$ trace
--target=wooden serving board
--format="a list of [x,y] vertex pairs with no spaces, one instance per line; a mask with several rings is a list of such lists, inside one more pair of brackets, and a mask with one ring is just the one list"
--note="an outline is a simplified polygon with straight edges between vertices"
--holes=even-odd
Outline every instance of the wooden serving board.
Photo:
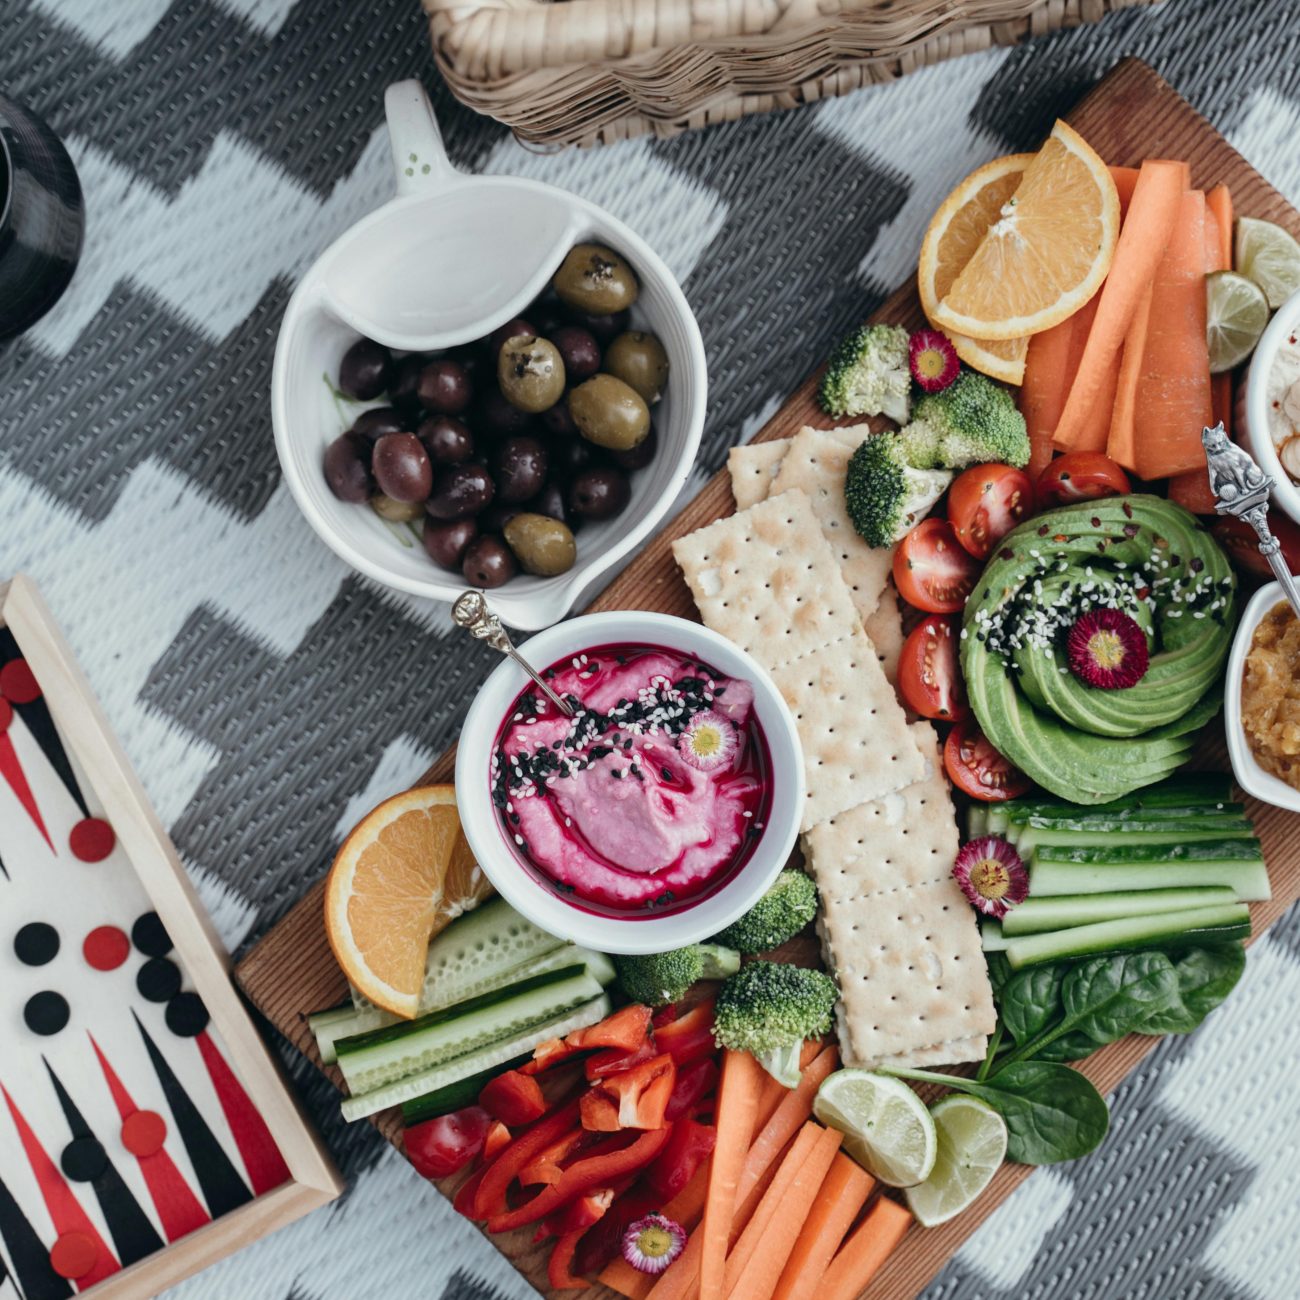
[[[1129,58],[1118,64],[1067,117],[1109,164],[1137,165],[1146,157],[1183,159],[1190,164],[1193,185],[1206,188],[1221,182],[1230,185],[1237,212],[1278,222],[1300,237],[1300,214],[1203,118],[1145,63]],[[291,1042],[320,1065],[305,1015],[345,1000],[347,987],[327,945],[322,920],[323,882],[314,887],[237,968],[236,977],[251,1000]],[[695,607],[670,551],[672,541],[734,511],[728,478],[724,470],[675,519],[671,520],[590,608],[594,610],[647,609],[695,619]],[[927,1231],[915,1227],[875,1279],[862,1300],[901,1300],[920,1291],[975,1229],[1032,1171],[1025,1166],[1005,1165],[973,1208],[947,1224]],[[1270,902],[1251,906],[1256,936],[1300,897],[1300,817],[1248,800],[1268,863],[1275,897]],[[1103,1093],[1110,1093],[1159,1040],[1132,1036],[1093,1055],[1081,1067]],[[815,405],[816,375],[809,378],[760,432],[757,441],[788,437],[810,422],[824,428],[828,422]],[[532,1285],[545,1294],[547,1246],[533,1246],[525,1230],[491,1239]],[[874,318],[918,328],[923,322],[915,289],[909,281],[878,310]],[[400,1116],[392,1110],[376,1117],[375,1123],[389,1140],[400,1144]],[[427,774],[426,781],[450,781],[454,754],[447,753]],[[599,1286],[581,1294],[589,1300],[616,1294]],[[1212,745],[1211,762],[1223,764],[1222,743]],[[449,1182],[439,1187],[447,1195],[456,1185]]]

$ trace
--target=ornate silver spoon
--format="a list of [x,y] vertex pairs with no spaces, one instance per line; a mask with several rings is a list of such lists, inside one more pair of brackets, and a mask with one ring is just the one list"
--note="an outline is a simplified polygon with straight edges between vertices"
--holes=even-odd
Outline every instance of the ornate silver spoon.
[[468,590],[458,597],[451,609],[453,621],[492,648],[508,656],[524,670],[555,707],[568,717],[574,717],[574,709],[553,690],[515,648],[499,617],[489,609],[485,596],[479,590]]
[[1296,615],[1300,619],[1300,590],[1281,553],[1280,544],[1272,534],[1267,521],[1267,507],[1274,480],[1264,472],[1246,451],[1231,441],[1221,423],[1215,428],[1203,428],[1202,441],[1206,454],[1211,490],[1215,498],[1215,508],[1218,513],[1244,519],[1259,536],[1259,551],[1266,558]]

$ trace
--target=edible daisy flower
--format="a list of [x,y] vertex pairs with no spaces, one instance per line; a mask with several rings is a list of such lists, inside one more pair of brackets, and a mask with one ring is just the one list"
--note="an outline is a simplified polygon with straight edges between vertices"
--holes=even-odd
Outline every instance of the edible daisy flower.
[[696,715],[681,734],[678,745],[682,758],[691,766],[702,771],[711,771],[730,765],[738,749],[734,725],[715,710],[705,710]]
[[641,1272],[649,1274],[660,1274],[682,1254],[686,1241],[686,1233],[680,1225],[660,1214],[651,1214],[631,1223],[622,1239],[622,1256],[629,1265]]
[[953,868],[953,876],[972,905],[985,914],[1000,920],[1015,905],[1024,901],[1028,894],[1028,875],[1020,855],[1009,842],[999,836],[983,836],[970,841],[960,850]]
[[913,378],[925,392],[930,393],[941,391],[953,383],[960,371],[959,359],[951,342],[943,333],[933,330],[922,330],[913,334],[909,341],[909,366]]
[[1071,627],[1067,641],[1067,658],[1071,670],[1085,685],[1103,690],[1128,689],[1141,680],[1149,667],[1149,651],[1146,637],[1138,623],[1129,615],[1115,609],[1100,609],[1084,613]]

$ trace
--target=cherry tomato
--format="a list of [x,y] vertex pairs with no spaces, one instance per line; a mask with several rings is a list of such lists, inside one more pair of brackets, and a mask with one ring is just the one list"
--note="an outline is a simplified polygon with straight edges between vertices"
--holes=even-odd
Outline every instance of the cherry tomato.
[[1033,489],[1028,476],[1021,470],[1002,464],[984,464],[971,467],[958,476],[949,489],[947,512],[959,542],[971,554],[980,559],[987,558],[995,544],[1021,521],[1032,503]]
[[951,619],[940,615],[930,615],[920,622],[908,636],[901,651],[898,669],[898,686],[908,706],[921,717],[952,722],[961,720],[969,714],[957,653],[958,630]]
[[420,1174],[429,1179],[448,1177],[463,1168],[482,1150],[492,1119],[486,1110],[478,1106],[471,1106],[417,1124],[405,1129],[404,1138],[407,1157]]
[[1130,479],[1121,466],[1100,452],[1080,451],[1067,453],[1053,460],[1040,475],[1036,487],[1039,503],[1046,506],[1127,494],[1131,491]]
[[1002,801],[1018,797],[1030,789],[1032,782],[994,748],[974,721],[968,720],[958,723],[950,732],[944,745],[944,765],[950,780],[967,795],[980,801]]
[[944,519],[928,518],[904,537],[897,547],[893,561],[893,575],[898,591],[909,604],[928,613],[954,613],[960,610],[979,578],[981,567],[977,560],[959,544],[951,523]]
[[[1271,578],[1273,575],[1267,561],[1258,550],[1258,538],[1253,529],[1243,521],[1226,515],[1210,525],[1211,534],[1227,554],[1234,565],[1249,572]],[[1276,511],[1270,511],[1268,515],[1269,526],[1282,548],[1282,555],[1292,573],[1300,571],[1300,528],[1289,518]]]

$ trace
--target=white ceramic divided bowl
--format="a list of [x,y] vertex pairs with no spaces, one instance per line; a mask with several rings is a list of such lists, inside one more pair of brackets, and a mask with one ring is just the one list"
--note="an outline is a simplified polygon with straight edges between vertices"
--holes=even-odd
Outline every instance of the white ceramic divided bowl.
[[631,503],[617,519],[584,527],[577,539],[577,565],[553,579],[521,575],[492,593],[492,606],[507,624],[532,631],[560,620],[619,561],[646,539],[674,502],[696,458],[705,411],[706,361],[698,325],[674,277],[656,253],[625,224],[591,203],[547,184],[518,178],[468,176],[453,168],[447,158],[427,95],[417,80],[390,86],[385,100],[398,195],[343,234],[308,270],[286,307],[275,356],[272,380],[272,416],[278,456],[290,490],[313,529],[340,557],[367,576],[414,595],[452,602],[468,584],[434,565],[419,544],[406,548],[370,509],[336,500],[323,481],[322,458],[327,445],[343,428],[324,376],[335,377],[344,352],[362,333],[401,351],[433,351],[478,339],[522,312],[546,285],[572,244],[589,239],[622,253],[638,275],[641,288],[632,323],[659,336],[671,361],[668,388],[653,413],[660,446],[651,464],[633,476]]
[[772,791],[768,818],[751,858],[723,886],[693,906],[662,916],[641,914],[625,919],[587,912],[566,902],[532,875],[514,854],[490,798],[490,767],[493,748],[501,724],[528,679],[520,667],[506,659],[491,674],[471,705],[459,742],[455,775],[458,807],[467,839],[478,863],[501,895],[523,915],[549,932],[600,951],[616,953],[660,952],[706,939],[742,915],[768,887],[788,860],[795,843],[805,801],[804,764],[794,719],[770,677],[747,653],[713,631],[672,616],[636,611],[584,615],[541,632],[519,648],[538,670],[593,648],[615,644],[659,646],[698,658],[726,675],[748,680],[754,688],[754,709],[770,750]]
[[1235,778],[1242,789],[1260,800],[1293,811],[1300,812],[1300,791],[1263,769],[1256,760],[1245,735],[1242,720],[1242,681],[1245,663],[1256,628],[1275,604],[1286,601],[1279,583],[1272,582],[1258,590],[1245,608],[1234,639],[1226,670],[1224,714],[1226,738]]
[[1268,373],[1280,348],[1287,338],[1300,327],[1300,292],[1296,292],[1280,306],[1261,336],[1249,365],[1245,386],[1242,413],[1249,448],[1257,462],[1274,480],[1273,501],[1292,519],[1300,524],[1300,489],[1282,466],[1270,431],[1268,415]]

